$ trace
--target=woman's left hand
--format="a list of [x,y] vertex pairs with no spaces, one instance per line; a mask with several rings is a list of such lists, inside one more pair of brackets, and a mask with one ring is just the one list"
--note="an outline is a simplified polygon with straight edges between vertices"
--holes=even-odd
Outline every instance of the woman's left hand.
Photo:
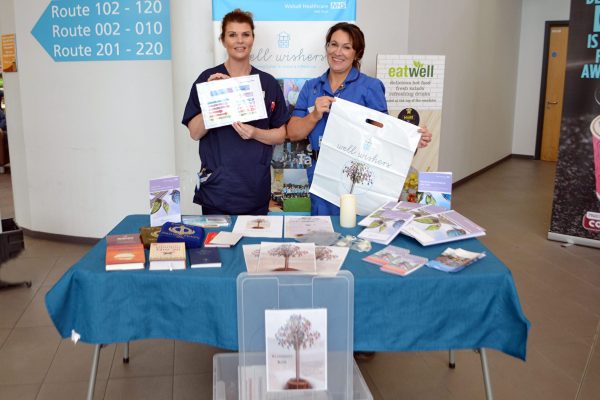
[[231,125],[236,131],[242,139],[246,140],[255,138],[254,137],[256,132],[256,128],[254,126],[247,124],[239,122],[235,122]]
[[426,126],[421,126],[418,131],[421,135],[420,142],[419,140],[418,148],[424,148],[428,146],[432,139],[432,134],[428,129]]

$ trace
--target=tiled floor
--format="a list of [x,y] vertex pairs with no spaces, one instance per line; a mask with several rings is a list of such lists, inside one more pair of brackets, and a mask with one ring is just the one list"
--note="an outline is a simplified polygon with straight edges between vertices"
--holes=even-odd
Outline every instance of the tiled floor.
[[[454,207],[488,229],[488,235],[481,240],[512,269],[525,313],[532,323],[526,363],[498,352],[488,351],[493,391],[496,399],[600,399],[600,291],[600,250],[576,246],[566,247],[546,239],[550,218],[555,164],[529,160],[511,159],[455,189]],[[92,346],[60,339],[47,316],[43,296],[69,266],[88,250],[89,246],[60,243],[26,237],[25,252],[3,265],[1,273],[5,280],[32,279],[33,287],[0,292],[0,399],[85,399],[93,350]],[[122,364],[122,345],[111,345],[102,350],[94,399],[210,399],[212,395],[212,355],[220,350],[201,345],[169,340],[150,340],[131,343],[131,363]],[[378,353],[373,360],[361,363],[360,367],[375,399],[481,399],[485,398],[479,355],[470,351],[457,352],[457,369],[447,369],[447,352],[413,353]],[[9,175],[0,175],[0,210],[3,218],[14,216]]]

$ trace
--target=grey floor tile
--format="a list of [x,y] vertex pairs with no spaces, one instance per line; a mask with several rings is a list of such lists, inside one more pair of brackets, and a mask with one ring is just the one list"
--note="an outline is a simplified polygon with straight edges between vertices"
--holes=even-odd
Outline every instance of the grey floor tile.
[[[44,382],[57,383],[87,381],[90,376],[95,346],[90,344],[80,343],[75,344],[69,339],[63,339],[60,344]],[[116,344],[102,347],[98,366],[97,379],[104,380],[108,379],[110,370],[115,354]]]
[[11,333],[0,351],[0,385],[15,384],[34,384],[41,383],[44,379],[61,340],[53,327],[40,327],[38,328],[15,328]]
[[209,399],[213,399],[213,380],[212,373],[206,373],[208,374],[190,375],[178,375],[174,376],[173,400],[188,400]]
[[26,384],[24,385],[0,385],[0,399],[13,400],[35,400],[40,388],[40,384]]
[[13,329],[1,328],[0,331],[0,349],[1,349],[5,341],[8,337],[12,330]]
[[182,375],[191,374],[195,375],[208,373],[212,373],[213,367],[213,354],[226,352],[223,350],[201,344],[179,341],[175,341],[175,356],[174,375]]
[[0,292],[0,328],[13,328],[23,314],[33,298],[34,298],[39,288],[16,288]]
[[50,290],[51,286],[41,286],[17,322],[16,327],[30,327],[53,326],[52,322],[49,317],[45,304],[45,299],[46,293]]
[[[43,282],[56,261],[56,257],[50,256],[40,256],[34,257],[18,256],[18,257],[10,259],[3,263],[0,272],[2,279],[10,282],[31,281],[32,285],[34,289],[42,285]],[[15,290],[23,290],[21,289],[12,289]]]
[[110,378],[125,378],[151,376],[159,376],[172,375],[174,368],[174,349],[175,345],[173,340],[142,340],[130,342],[129,357],[129,363],[123,363],[124,344],[118,344],[110,373]]
[[582,374],[582,379],[580,383],[579,400],[594,400],[600,398],[600,340],[594,343],[596,345],[592,348],[588,364],[584,374]]
[[123,379],[110,379],[106,388],[104,400],[171,400],[173,397],[173,375],[169,376],[131,378]]
[[[86,399],[89,385],[89,382],[73,382],[53,383],[47,382],[43,384],[36,399],[37,400],[54,400],[77,399]],[[95,385],[93,398],[96,400],[103,399],[107,383],[107,380],[97,380]]]

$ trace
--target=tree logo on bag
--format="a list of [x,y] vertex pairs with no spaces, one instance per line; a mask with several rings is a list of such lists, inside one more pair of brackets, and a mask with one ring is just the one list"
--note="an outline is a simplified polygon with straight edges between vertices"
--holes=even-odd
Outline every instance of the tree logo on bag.
[[373,171],[368,164],[354,160],[350,160],[344,167],[342,171],[343,176],[348,179],[343,179],[343,183],[348,193],[353,194],[355,189],[362,187],[362,192],[366,191],[373,183]]

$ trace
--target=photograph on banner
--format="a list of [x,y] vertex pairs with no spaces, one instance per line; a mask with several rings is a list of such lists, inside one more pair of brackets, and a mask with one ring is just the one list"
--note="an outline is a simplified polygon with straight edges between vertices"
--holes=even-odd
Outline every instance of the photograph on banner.
[[418,126],[426,126],[432,134],[432,140],[427,147],[419,150],[414,158],[412,166],[416,171],[437,171],[441,133],[442,106],[444,78],[445,56],[433,55],[379,55],[377,57],[377,78],[384,82],[388,113],[393,116]]
[[597,15],[596,10],[598,6],[584,2],[571,2],[571,21],[569,25],[568,49],[557,165],[556,169],[552,216],[549,234],[549,239],[596,247],[600,247],[600,63],[597,57],[598,41],[588,39],[596,31]]
[[222,79],[196,84],[199,99],[202,110],[202,114],[205,128],[210,129],[232,124],[234,122],[245,122],[258,120],[267,118],[266,108],[264,102],[264,93],[261,86],[259,75],[250,75],[226,79]]
[[420,138],[418,127],[388,115],[348,101],[338,98],[332,105],[325,130],[310,192],[334,204],[339,205],[341,194],[352,194],[356,195],[357,211],[358,215],[367,215],[386,202],[397,200],[400,194]]

